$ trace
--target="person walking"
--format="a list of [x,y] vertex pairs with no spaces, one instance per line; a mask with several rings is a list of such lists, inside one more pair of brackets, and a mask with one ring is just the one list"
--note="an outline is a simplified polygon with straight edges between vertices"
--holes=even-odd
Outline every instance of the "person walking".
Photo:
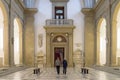
[[67,65],[68,67],[67,60],[64,59],[63,62],[63,74],[66,74],[67,70]]
[[58,75],[60,72],[60,61],[59,57],[58,57],[55,62],[57,73]]

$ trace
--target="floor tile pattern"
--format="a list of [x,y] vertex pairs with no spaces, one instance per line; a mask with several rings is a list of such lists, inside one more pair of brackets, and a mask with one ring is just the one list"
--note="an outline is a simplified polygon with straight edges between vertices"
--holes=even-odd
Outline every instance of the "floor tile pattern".
[[89,74],[87,74],[85,75],[80,73],[80,70],[72,68],[68,68],[67,73],[65,76],[62,72],[62,67],[60,73],[60,74],[59,76],[56,72],[56,69],[55,68],[51,68],[43,69],[43,71],[41,71],[41,73],[37,75],[35,74],[33,74],[33,68],[31,68],[21,71],[19,71],[15,73],[12,73],[8,75],[1,77],[0,76],[0,80],[120,80],[120,77],[116,75],[108,73],[105,72],[92,69],[89,69]]

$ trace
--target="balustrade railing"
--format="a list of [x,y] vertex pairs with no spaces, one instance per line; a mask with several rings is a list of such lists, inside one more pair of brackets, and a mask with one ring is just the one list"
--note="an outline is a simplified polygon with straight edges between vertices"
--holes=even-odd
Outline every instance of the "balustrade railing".
[[47,20],[46,21],[46,26],[64,26],[73,25],[73,20],[71,19],[49,19]]

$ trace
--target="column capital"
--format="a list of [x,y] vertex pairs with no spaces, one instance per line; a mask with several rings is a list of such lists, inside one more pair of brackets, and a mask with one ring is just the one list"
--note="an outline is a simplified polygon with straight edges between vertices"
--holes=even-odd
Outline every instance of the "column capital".
[[26,13],[24,14],[34,14],[38,12],[38,9],[36,8],[25,8],[24,12]]
[[91,16],[94,15],[94,9],[90,8],[82,8],[82,13],[87,16]]

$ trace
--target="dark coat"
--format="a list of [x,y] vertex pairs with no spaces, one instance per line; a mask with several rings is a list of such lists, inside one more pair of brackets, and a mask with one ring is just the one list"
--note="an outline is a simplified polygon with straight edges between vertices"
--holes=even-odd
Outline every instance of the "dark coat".
[[68,65],[66,60],[63,60],[63,68],[67,68],[67,64]]

